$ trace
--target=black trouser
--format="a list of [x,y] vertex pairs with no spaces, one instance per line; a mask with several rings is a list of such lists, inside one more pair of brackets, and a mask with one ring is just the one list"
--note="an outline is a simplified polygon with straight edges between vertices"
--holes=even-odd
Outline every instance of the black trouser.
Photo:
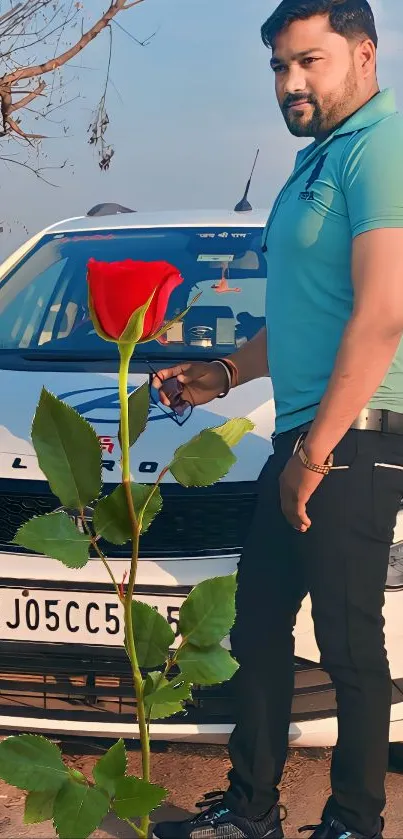
[[403,491],[403,469],[390,467],[403,467],[403,436],[363,431],[350,431],[335,450],[335,468],[322,482],[306,508],[313,524],[307,534],[297,533],[286,521],[280,508],[279,477],[293,450],[299,430],[281,435],[276,439],[274,451],[259,478],[259,496],[253,524],[239,565],[236,622],[232,636],[232,647],[241,667],[234,679],[237,724],[230,742],[231,769],[226,804],[238,814],[251,817],[266,813],[278,800],[278,787],[286,758],[294,678],[294,625],[303,598],[310,592],[315,630],[322,666],[329,674],[336,688],[338,711],[338,742],[332,760],[332,794],[324,813],[341,821],[346,827],[372,837],[385,804],[384,782],[387,768],[391,694],[391,682],[384,641],[384,621],[382,615],[390,545]]

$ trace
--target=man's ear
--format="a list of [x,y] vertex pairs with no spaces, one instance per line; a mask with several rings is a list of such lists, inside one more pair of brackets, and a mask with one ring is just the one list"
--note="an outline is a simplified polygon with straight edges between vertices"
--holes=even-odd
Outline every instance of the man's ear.
[[356,49],[356,59],[358,62],[359,67],[364,78],[367,78],[376,71],[376,48],[371,39],[367,38],[359,43]]

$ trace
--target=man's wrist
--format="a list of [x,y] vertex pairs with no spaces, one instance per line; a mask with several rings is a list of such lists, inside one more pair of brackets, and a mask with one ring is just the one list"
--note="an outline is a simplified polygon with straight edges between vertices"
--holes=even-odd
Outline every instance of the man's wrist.
[[327,443],[318,439],[317,440],[313,434],[310,438],[310,433],[308,433],[303,444],[306,455],[313,463],[324,464],[327,460],[333,448]]
[[317,473],[323,475],[328,475],[331,470],[333,466],[333,454],[330,455],[323,463],[314,461],[307,455],[304,445],[303,439],[298,447],[296,453],[305,468],[312,472]]

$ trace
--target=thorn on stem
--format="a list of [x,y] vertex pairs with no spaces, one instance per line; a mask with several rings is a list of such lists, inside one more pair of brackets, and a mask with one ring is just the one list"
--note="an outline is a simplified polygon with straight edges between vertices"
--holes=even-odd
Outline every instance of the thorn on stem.
[[125,596],[124,586],[127,578],[128,573],[127,570],[125,570],[122,581],[119,585],[119,590],[121,599],[123,600]]

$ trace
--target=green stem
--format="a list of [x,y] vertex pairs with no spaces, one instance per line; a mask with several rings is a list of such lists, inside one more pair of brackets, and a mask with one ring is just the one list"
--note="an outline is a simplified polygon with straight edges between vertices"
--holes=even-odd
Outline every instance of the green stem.
[[130,481],[130,457],[129,434],[129,413],[128,390],[128,378],[130,362],[134,349],[133,345],[121,344],[119,347],[120,358],[119,383],[119,396],[121,412],[121,437],[122,467],[123,481]]
[[148,506],[160,483],[165,475],[169,470],[169,466],[163,469],[157,479],[148,497],[146,502],[139,512],[139,517],[138,517],[140,529],[141,529],[144,514]]
[[[143,678],[139,667],[135,644],[132,617],[132,603],[135,580],[135,569],[137,568],[139,541],[139,531],[137,525],[133,537],[133,551],[131,569],[127,592],[124,601],[124,619],[127,649],[130,662],[136,699],[136,706],[142,757],[142,765],[143,779],[150,783],[150,742],[144,700]],[[140,829],[147,837],[150,819],[148,815],[141,820]]]
[[143,833],[143,831],[139,828],[130,820],[126,818],[124,821],[127,822],[140,838],[141,839],[147,839],[147,834]]
[[[142,509],[140,513],[140,525],[142,522],[143,516],[146,509],[150,501],[157,489],[165,475],[168,473],[170,466],[168,466],[163,469],[158,477],[148,498],[146,503]],[[158,690],[163,680],[167,675],[171,669],[175,662],[175,658],[171,659],[173,660],[168,660],[166,664],[165,668],[161,673],[154,687],[154,691]],[[151,719],[152,707],[151,705],[147,717],[147,729],[149,732],[149,727]]]
[[[113,584],[117,595],[121,600],[120,590],[112,571],[106,559],[103,555],[101,551],[97,552],[107,572],[108,573]],[[94,539],[94,545],[96,551],[97,549]]]
[[132,599],[126,595],[124,606],[125,618],[126,643],[132,670],[133,681],[135,688],[137,704],[137,714],[141,744],[143,777],[145,780],[150,781],[150,745],[147,733],[147,725],[144,701],[143,680],[141,672],[138,663],[134,637],[132,617]]
[[92,536],[90,529],[85,521],[84,510],[80,510],[80,515],[81,521],[83,528],[91,540],[91,544],[97,553],[107,571],[108,574],[112,582],[119,599],[121,599],[119,587],[111,568],[105,557],[102,552],[97,543],[96,537]]
[[[129,413],[128,390],[128,377],[130,360],[134,350],[134,346],[121,344],[119,348],[121,360],[119,375],[119,393],[121,412],[122,480],[125,492],[127,503],[132,535],[132,555],[130,572],[127,590],[124,600],[124,621],[127,650],[130,662],[136,701],[136,707],[141,747],[143,779],[150,783],[150,745],[144,701],[143,680],[138,661],[136,650],[132,618],[132,603],[138,563],[140,531],[140,526],[135,512],[131,488],[130,469]],[[148,815],[141,820],[139,835],[147,836],[150,821]]]

